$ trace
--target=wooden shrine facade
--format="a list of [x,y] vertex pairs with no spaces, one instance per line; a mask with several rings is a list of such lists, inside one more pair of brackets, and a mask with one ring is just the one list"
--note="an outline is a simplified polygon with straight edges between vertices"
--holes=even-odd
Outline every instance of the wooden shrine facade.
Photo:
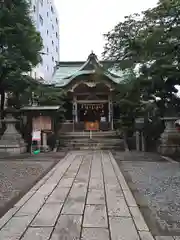
[[[66,120],[62,124],[61,131],[65,132],[78,131],[90,131],[88,130],[97,131],[106,131],[114,129],[114,114],[113,101],[114,93],[117,83],[116,81],[118,77],[105,70],[100,62],[98,62],[96,55],[92,53],[89,56],[86,62],[76,71],[70,75],[63,78],[63,86],[61,86],[67,93],[67,100],[65,105],[66,111],[65,116]],[[63,71],[61,67],[56,70],[58,75],[58,71]]]

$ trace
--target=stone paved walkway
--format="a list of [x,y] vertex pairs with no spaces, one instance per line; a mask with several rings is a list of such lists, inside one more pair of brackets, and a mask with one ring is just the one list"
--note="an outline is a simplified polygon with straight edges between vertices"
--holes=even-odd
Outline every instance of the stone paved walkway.
[[[5,240],[76,240],[154,240],[124,179],[111,153],[107,151],[77,151],[71,152],[60,162],[13,207],[4,217],[0,219],[0,239]],[[160,238],[164,240],[180,239],[173,237]]]

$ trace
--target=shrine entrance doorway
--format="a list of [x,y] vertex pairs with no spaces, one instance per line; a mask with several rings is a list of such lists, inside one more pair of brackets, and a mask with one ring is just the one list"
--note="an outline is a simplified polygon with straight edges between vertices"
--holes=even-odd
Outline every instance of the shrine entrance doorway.
[[100,123],[107,122],[108,120],[108,103],[85,103],[83,104],[78,104],[78,122],[84,122],[84,129],[87,130],[96,130],[96,131],[100,130],[100,125],[103,125]]

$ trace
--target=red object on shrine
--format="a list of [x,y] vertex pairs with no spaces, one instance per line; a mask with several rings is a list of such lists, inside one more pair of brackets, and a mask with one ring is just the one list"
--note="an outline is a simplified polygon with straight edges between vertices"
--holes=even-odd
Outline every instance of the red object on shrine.
[[99,122],[86,122],[86,130],[93,131],[95,131],[99,130]]
[[176,129],[178,130],[179,133],[180,131],[180,127],[179,125]]

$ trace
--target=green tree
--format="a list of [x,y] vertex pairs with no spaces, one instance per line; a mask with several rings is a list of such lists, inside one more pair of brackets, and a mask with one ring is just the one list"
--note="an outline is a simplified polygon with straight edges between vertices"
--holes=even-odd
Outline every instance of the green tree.
[[162,114],[165,114],[167,107],[171,108],[174,104],[174,96],[177,91],[175,85],[180,84],[180,43],[179,45],[180,37],[180,1],[176,0],[160,0],[155,8],[150,9],[142,13],[142,16],[136,14],[126,17],[124,22],[119,23],[114,29],[105,35],[106,41],[104,52],[104,57],[110,59],[118,61],[119,63],[118,67],[125,69],[130,68],[135,69],[139,74],[138,78],[147,82],[148,83],[144,90],[144,96],[146,100],[158,97],[160,98],[159,105],[161,105]]
[[117,87],[114,101],[116,105],[119,109],[119,115],[118,128],[121,132],[123,136],[125,149],[128,150],[128,137],[130,134],[131,136],[134,129],[134,125],[135,119],[138,114],[140,114],[142,106],[141,101],[140,93],[141,91],[141,87],[140,83],[137,79],[136,76],[133,71],[130,71],[129,73],[124,76],[124,81],[118,84],[118,87]]
[[3,110],[4,104],[4,97],[5,91],[10,91],[21,86],[19,90],[25,88],[24,84],[27,83],[28,77],[24,73],[30,72],[41,60],[41,52],[43,45],[40,35],[36,30],[30,15],[30,6],[26,0],[10,0],[1,2],[0,15],[0,82],[1,104],[1,110]]

